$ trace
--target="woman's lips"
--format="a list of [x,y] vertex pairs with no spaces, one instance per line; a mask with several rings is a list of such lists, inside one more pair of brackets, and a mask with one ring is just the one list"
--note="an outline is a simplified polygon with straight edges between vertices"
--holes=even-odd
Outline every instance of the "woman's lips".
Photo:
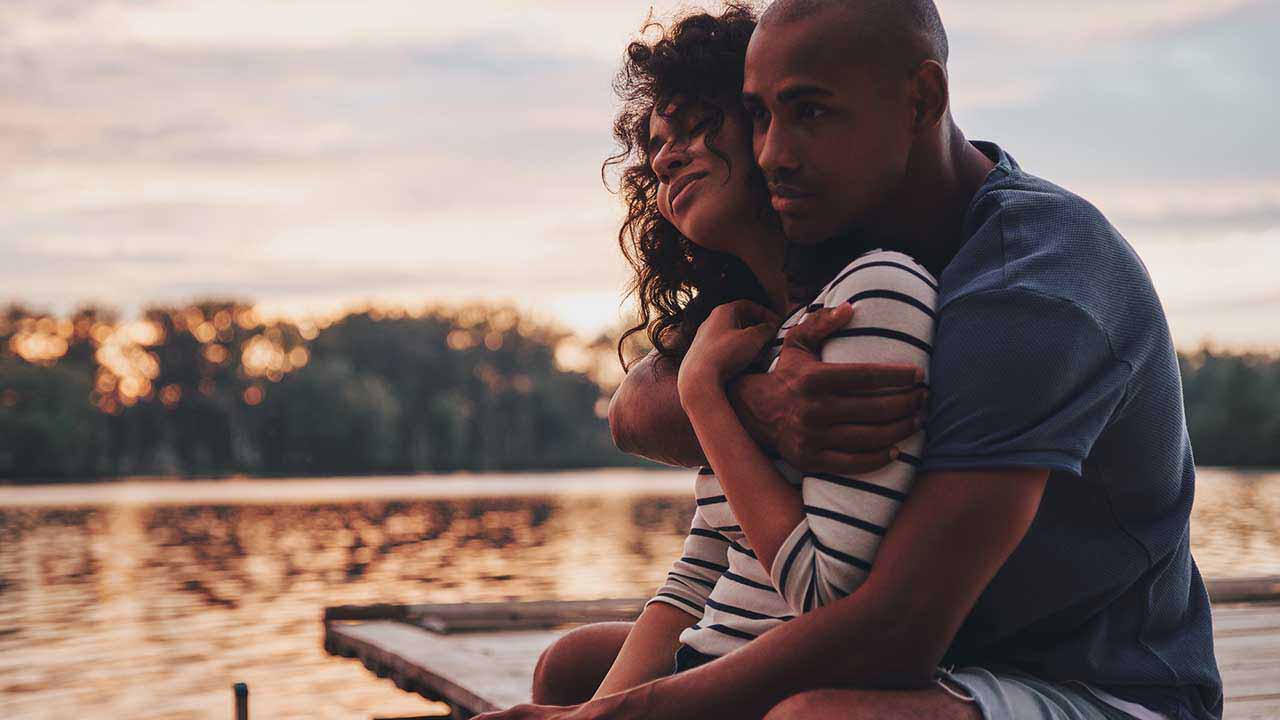
[[705,172],[693,175],[690,179],[677,186],[675,194],[672,194],[671,201],[672,210],[675,211],[677,201],[688,196],[687,190],[707,175]]

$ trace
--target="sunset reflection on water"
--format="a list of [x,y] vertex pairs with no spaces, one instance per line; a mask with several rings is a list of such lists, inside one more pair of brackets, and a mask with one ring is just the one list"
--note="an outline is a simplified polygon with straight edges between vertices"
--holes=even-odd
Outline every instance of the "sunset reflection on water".
[[[184,483],[190,501],[177,494],[157,501],[121,501],[116,493],[62,506],[11,501],[23,491],[7,487],[0,495],[0,706],[5,717],[204,718],[230,712],[232,682],[249,683],[253,716],[279,718],[359,718],[430,713],[438,707],[397,690],[352,662],[326,656],[321,649],[320,610],[338,604],[642,597],[652,593],[680,548],[692,513],[691,478],[681,472],[614,471],[607,476],[639,491],[613,491],[599,480],[542,495],[557,483],[524,478],[528,494],[492,497],[484,475],[465,479],[476,492],[450,497],[385,497],[377,482],[340,481],[379,499],[343,500],[317,498],[312,481],[299,481],[274,501],[229,500],[226,483]],[[1196,556],[1206,577],[1280,574],[1280,475],[1203,470],[1192,533]],[[423,489],[444,479],[415,479]]]

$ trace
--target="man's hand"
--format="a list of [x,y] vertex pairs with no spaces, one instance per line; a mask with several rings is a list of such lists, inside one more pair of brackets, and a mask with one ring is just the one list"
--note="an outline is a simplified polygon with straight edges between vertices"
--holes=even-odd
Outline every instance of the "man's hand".
[[730,390],[735,409],[754,438],[764,446],[773,448],[792,466],[804,471],[849,474],[869,472],[888,464],[896,455],[895,444],[911,436],[920,426],[928,392],[921,386],[924,371],[911,365],[823,363],[819,358],[823,340],[848,323],[852,310],[848,304],[815,312],[788,332],[773,373],[742,376]]

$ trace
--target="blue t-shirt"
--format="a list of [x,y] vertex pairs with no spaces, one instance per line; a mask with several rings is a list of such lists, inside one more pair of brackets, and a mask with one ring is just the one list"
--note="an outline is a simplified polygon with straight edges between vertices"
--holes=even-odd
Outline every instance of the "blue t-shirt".
[[973,143],[997,163],[970,204],[965,223],[966,242],[941,275],[927,444],[922,471],[1038,466],[1051,472],[1038,512],[1025,538],[982,594],[947,652],[946,663],[1017,669],[1046,679],[1082,681],[1176,718],[1218,718],[1222,711],[1222,687],[1214,655],[1208,597],[1188,544],[1195,469],[1185,423],[1178,364],[1163,310],[1144,266],[1128,243],[1090,202],[1022,170],[1002,149],[992,143]]

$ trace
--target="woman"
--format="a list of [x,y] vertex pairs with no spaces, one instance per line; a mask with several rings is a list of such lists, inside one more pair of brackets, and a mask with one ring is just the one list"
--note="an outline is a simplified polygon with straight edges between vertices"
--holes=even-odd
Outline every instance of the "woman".
[[927,364],[937,286],[925,270],[901,253],[872,252],[845,264],[825,259],[823,266],[840,272],[814,295],[784,273],[788,245],[769,207],[768,194],[751,155],[751,121],[739,103],[744,53],[755,23],[751,9],[731,4],[723,14],[686,16],[654,43],[632,42],[617,86],[625,104],[613,127],[623,150],[606,164],[625,163],[621,189],[629,211],[619,239],[635,273],[641,320],[627,335],[645,329],[659,356],[679,364],[679,395],[711,466],[700,471],[696,481],[697,504],[690,534],[665,583],[635,623],[601,623],[576,629],[543,653],[535,672],[534,703],[563,706],[610,694],[716,659],[793,616],[851,593],[865,577],[882,533],[908,491],[923,437],[918,431],[888,468],[858,479],[804,474],[770,460],[748,436],[724,396],[724,383],[742,371],[769,368],[783,347],[803,335],[810,341],[832,334],[822,346],[823,360]]

